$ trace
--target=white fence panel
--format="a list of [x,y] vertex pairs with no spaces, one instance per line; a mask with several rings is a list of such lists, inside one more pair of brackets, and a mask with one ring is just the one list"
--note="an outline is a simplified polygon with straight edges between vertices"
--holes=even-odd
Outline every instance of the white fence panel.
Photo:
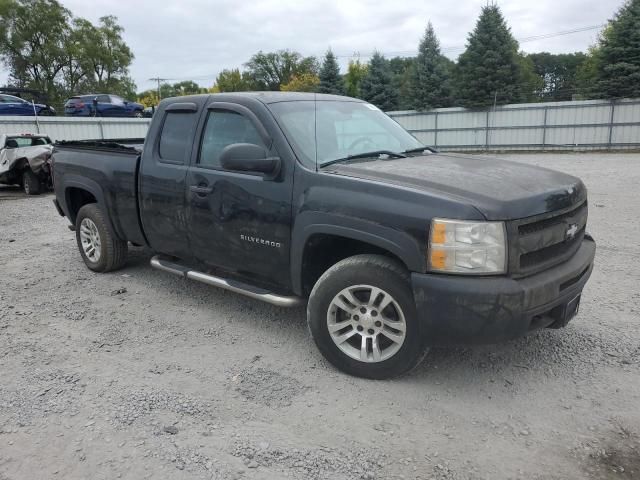
[[0,133],[39,133],[49,135],[54,141],[63,140],[106,139],[127,138],[145,138],[151,119],[117,118],[81,118],[59,117],[37,117],[13,117],[6,117],[0,117]]
[[[474,111],[457,108],[437,109],[425,112],[405,111],[388,113],[424,143],[444,150],[539,149],[593,149],[640,148],[640,98],[613,101],[598,100],[508,105],[481,111]],[[36,122],[34,117],[0,117],[0,133],[46,133],[54,140],[145,138],[151,119],[104,118],[39,117]]]
[[421,140],[442,150],[519,149],[609,149],[640,148],[640,99],[624,99],[613,102],[604,100],[574,101],[508,105],[481,111],[475,111],[458,108],[437,109],[424,112],[405,111],[388,113]]

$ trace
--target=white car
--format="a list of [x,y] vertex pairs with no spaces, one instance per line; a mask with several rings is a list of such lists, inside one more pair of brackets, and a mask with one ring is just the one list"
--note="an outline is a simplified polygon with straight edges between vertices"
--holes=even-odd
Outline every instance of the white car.
[[51,186],[51,172],[49,160],[53,149],[52,141],[47,135],[25,134],[0,134],[0,184],[20,184],[27,195],[36,195]]

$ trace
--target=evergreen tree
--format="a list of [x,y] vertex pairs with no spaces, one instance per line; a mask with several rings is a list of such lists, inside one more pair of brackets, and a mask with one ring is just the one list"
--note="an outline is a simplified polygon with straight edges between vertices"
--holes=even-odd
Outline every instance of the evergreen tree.
[[408,110],[414,108],[412,90],[414,68],[415,58],[411,57],[394,57],[389,60],[389,64],[392,74],[392,79],[393,85],[398,93],[398,100],[396,108],[400,110]]
[[336,58],[330,48],[326,54],[323,61],[319,74],[320,83],[317,89],[318,93],[323,93],[339,95],[344,95],[345,88],[343,80],[340,74],[339,66]]
[[518,56],[518,44],[512,35],[497,5],[488,5],[483,8],[474,30],[469,36],[466,51],[459,56],[456,74],[457,97],[462,105],[469,108],[485,107],[494,104],[494,98],[501,104],[517,102],[521,100],[521,66]]
[[608,98],[625,97],[640,97],[640,0],[628,0],[616,14],[602,34],[599,41],[597,72],[597,83],[596,87],[598,95]]
[[429,22],[420,43],[413,73],[411,93],[413,107],[420,110],[451,106],[451,95],[450,72],[445,58],[441,55],[439,43],[431,22]]
[[392,73],[388,61],[379,52],[375,52],[370,61],[367,72],[361,83],[360,88],[361,98],[375,105],[383,111],[389,111],[397,108],[398,92],[393,86]]

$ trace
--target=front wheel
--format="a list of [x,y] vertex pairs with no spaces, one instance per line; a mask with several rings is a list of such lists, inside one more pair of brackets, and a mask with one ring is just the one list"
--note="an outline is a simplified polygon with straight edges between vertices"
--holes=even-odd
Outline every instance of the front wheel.
[[87,267],[95,272],[106,272],[119,269],[125,264],[127,256],[127,242],[116,237],[102,212],[97,204],[87,204],[80,209],[76,218],[76,237],[79,250]]
[[324,273],[317,282],[310,295],[307,312],[309,328],[316,344],[326,359],[339,369],[351,375],[374,379],[393,378],[409,371],[420,363],[426,352],[422,336],[422,329],[417,316],[408,273],[400,264],[383,256],[375,255],[358,255],[339,262]]

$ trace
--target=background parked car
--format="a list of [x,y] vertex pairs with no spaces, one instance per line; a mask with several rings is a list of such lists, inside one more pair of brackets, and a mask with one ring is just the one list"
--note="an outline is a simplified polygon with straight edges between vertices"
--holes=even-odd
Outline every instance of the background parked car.
[[142,117],[144,106],[136,102],[130,102],[116,95],[106,94],[90,94],[71,97],[64,105],[65,115],[70,116],[93,117],[97,116],[104,117]]
[[152,107],[148,107],[144,108],[143,113],[143,117],[148,118],[152,118],[155,111],[157,107],[155,106],[150,106]]
[[33,116],[37,115],[48,116],[56,115],[55,109],[44,104],[36,103],[32,104],[32,103],[16,96],[4,94],[0,94],[0,115],[15,116]]

